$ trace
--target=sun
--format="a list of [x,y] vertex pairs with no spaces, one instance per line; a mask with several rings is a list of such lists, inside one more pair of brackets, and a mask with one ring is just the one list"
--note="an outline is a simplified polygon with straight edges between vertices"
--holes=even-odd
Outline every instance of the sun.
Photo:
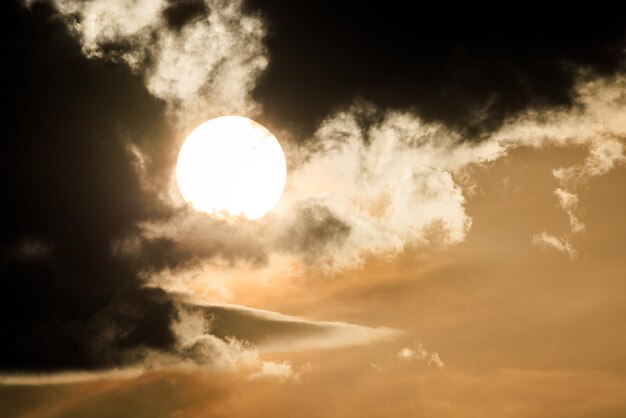
[[176,166],[176,178],[182,197],[197,210],[202,211],[217,217],[235,217],[242,216],[251,220],[259,219],[273,208],[281,197],[285,185],[287,172],[285,155],[276,137],[267,129],[253,120],[239,116],[223,116],[204,122],[191,132],[181,147]]

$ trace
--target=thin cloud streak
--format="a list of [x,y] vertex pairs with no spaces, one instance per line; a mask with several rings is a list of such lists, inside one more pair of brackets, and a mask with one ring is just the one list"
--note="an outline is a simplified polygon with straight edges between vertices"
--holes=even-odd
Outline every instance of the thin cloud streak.
[[113,380],[126,379],[134,379],[146,373],[146,369],[141,367],[129,367],[127,368],[118,368],[104,371],[84,372],[35,373],[25,374],[0,374],[0,385],[14,386],[60,385],[67,384],[82,383],[109,379]]

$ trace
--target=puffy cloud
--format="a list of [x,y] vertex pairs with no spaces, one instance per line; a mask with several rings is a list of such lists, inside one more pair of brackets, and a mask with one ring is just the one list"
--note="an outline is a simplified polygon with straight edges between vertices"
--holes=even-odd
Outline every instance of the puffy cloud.
[[443,242],[450,244],[463,240],[471,223],[464,210],[465,199],[461,189],[453,180],[452,170],[462,163],[466,146],[454,147],[455,135],[440,126],[425,124],[418,117],[403,113],[388,113],[380,123],[363,125],[359,123],[367,109],[357,106],[336,115],[323,122],[313,139],[314,149],[304,151],[303,163],[292,172],[282,206],[277,209],[279,214],[314,210],[331,214],[335,218],[334,225],[342,225],[342,234],[338,235],[330,249],[335,256],[331,268],[351,267],[361,262],[363,254],[401,251],[407,245],[427,244],[429,231],[436,227]]
[[191,18],[184,19],[185,10],[175,10],[190,6],[183,3],[177,4],[163,0],[131,0],[109,1],[52,0],[54,7],[63,15],[68,26],[80,41],[85,55],[94,58],[105,58],[123,62],[143,75],[147,89],[156,97],[166,102],[182,129],[189,129],[206,118],[229,113],[254,113],[256,104],[249,97],[258,77],[267,65],[263,40],[265,29],[259,17],[243,14],[242,1],[204,0],[191,9]]

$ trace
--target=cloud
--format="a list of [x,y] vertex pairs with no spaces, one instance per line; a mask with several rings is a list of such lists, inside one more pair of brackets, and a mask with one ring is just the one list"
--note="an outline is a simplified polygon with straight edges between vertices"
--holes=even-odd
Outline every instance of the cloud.
[[429,352],[425,350],[422,344],[416,344],[412,347],[404,347],[398,352],[396,356],[400,361],[407,362],[415,361],[427,364],[429,368],[433,365],[438,368],[442,369],[444,365],[439,356],[437,352]]
[[591,144],[589,154],[583,164],[565,168],[561,168],[553,170],[553,175],[559,180],[565,183],[574,184],[584,182],[589,178],[606,174],[616,165],[625,161],[623,150],[623,144],[617,139],[610,138]]
[[[626,130],[621,99],[614,93],[626,84],[624,75],[609,80],[581,82],[578,87],[576,106],[569,110],[529,111],[507,121],[502,128],[480,142],[467,141],[441,124],[424,122],[417,115],[407,112],[378,110],[372,103],[359,102],[326,118],[311,138],[300,145],[291,144],[288,149],[291,167],[284,195],[275,210],[258,222],[212,220],[207,216],[180,209],[172,218],[141,223],[138,234],[127,237],[127,242],[136,242],[129,247],[136,256],[151,252],[152,244],[164,238],[171,246],[174,259],[183,252],[189,260],[195,255],[196,268],[203,263],[225,266],[226,270],[240,268],[239,261],[262,268],[278,256],[290,258],[305,268],[314,268],[327,273],[358,267],[368,255],[384,256],[397,254],[410,247],[449,246],[464,240],[472,222],[465,205],[472,188],[471,168],[484,167],[520,148],[573,148],[586,150],[587,156],[581,164],[555,169],[555,176],[560,184],[555,191],[558,202],[567,215],[572,233],[582,233],[581,204],[575,190],[592,177],[605,174],[625,161],[622,143]],[[535,240],[573,255],[576,251],[566,238],[554,240],[554,234],[541,235]]]
[[[626,120],[624,113],[626,106],[622,92],[626,86],[626,75],[620,74],[611,77],[581,77],[574,94],[575,104],[570,110],[530,111],[523,115],[513,119],[494,136],[498,141],[511,147],[528,146],[536,148],[554,147],[575,148],[586,148],[587,156],[583,162],[569,167],[561,167],[553,169],[552,174],[560,185],[555,191],[559,204],[568,216],[571,234],[582,233],[586,227],[578,215],[580,211],[579,200],[575,190],[587,184],[591,178],[606,174],[626,161],[624,153],[624,140],[626,136]],[[572,259],[576,257],[576,251],[566,238],[559,239],[552,235],[544,232],[533,237],[533,241],[569,254]]]
[[[559,168],[552,171],[553,175],[562,186],[574,190],[587,183],[589,179],[606,174],[617,165],[626,161],[624,154],[623,144],[619,140],[612,138],[607,138],[590,144],[589,153],[585,161],[581,164],[565,168]],[[559,187],[555,191],[560,207],[564,210],[568,217],[571,234],[584,233],[585,227],[578,214],[579,210],[579,200],[577,195]]]
[[167,243],[170,257],[183,261],[193,258],[209,262],[226,261],[265,264],[275,253],[297,258],[303,265],[333,272],[358,266],[367,254],[398,253],[408,246],[432,244],[449,245],[463,240],[471,222],[464,209],[465,199],[461,187],[454,181],[453,170],[468,163],[468,153],[475,153],[478,160],[489,158],[491,145],[454,145],[458,138],[441,126],[426,124],[411,114],[389,113],[380,124],[363,127],[358,126],[358,115],[363,109],[355,107],[339,114],[323,123],[312,142],[316,147],[300,149],[296,157],[303,161],[292,170],[284,196],[275,211],[258,222],[216,220],[204,215],[180,208],[170,219],[142,222],[135,233],[121,241],[118,247],[122,253],[134,257],[147,257]]
[[242,13],[242,1],[208,0],[201,2],[171,2],[163,0],[122,0],[118,1],[98,0],[86,2],[75,0],[52,0],[52,4],[64,18],[67,25],[80,41],[84,54],[91,58],[104,58],[125,63],[143,76],[148,91],[156,97],[165,101],[180,127],[187,130],[209,117],[231,113],[254,114],[256,106],[250,96],[258,77],[267,65],[265,48],[262,42],[265,32],[264,25],[258,17]]
[[[504,157],[519,148],[583,148],[589,153],[582,164],[554,170],[556,179],[573,187],[593,177],[605,174],[625,161],[622,142],[626,136],[625,104],[621,92],[626,84],[626,76],[620,75],[613,78],[582,81],[577,85],[576,103],[571,109],[543,111],[531,110],[508,120],[502,127],[480,142],[467,142],[440,124],[425,123],[417,116],[409,113],[388,111],[373,118],[371,106],[360,104],[331,116],[324,121],[310,142],[315,145],[303,152],[302,163],[290,175],[290,185],[283,202],[314,201],[320,207],[328,207],[348,227],[349,232],[333,250],[336,257],[344,260],[333,265],[341,268],[355,266],[363,254],[393,252],[432,241],[430,231],[435,227],[439,241],[447,245],[463,241],[472,221],[465,210],[466,194],[461,180],[468,168],[486,164]],[[585,228],[579,217],[578,197],[572,192],[560,186],[555,192],[568,217],[573,232],[580,232]]]
[[[192,318],[197,318],[190,322],[197,325],[189,326],[189,319],[181,320],[186,332],[193,336],[204,336],[204,329],[210,329],[211,334],[223,339],[231,337],[243,341],[247,341],[254,345],[261,353],[284,353],[318,349],[326,349],[359,345],[392,339],[401,335],[400,331],[383,327],[371,327],[340,322],[314,320],[292,316],[270,311],[229,304],[212,304],[203,302],[194,296],[192,305],[186,305],[184,309],[195,312]],[[198,316],[211,323],[203,328],[198,326]]]
[[50,259],[54,254],[55,246],[51,243],[44,240],[26,236],[18,239],[17,242],[13,242],[10,251],[6,251],[3,255],[5,259],[0,258],[0,262],[11,262],[40,261]]
[[298,381],[300,375],[293,370],[291,363],[287,362],[266,362],[268,361],[262,363],[261,369],[249,376],[249,380],[262,380],[266,379],[281,382],[292,380]]
[[128,368],[112,369],[104,371],[86,372],[69,372],[47,373],[38,373],[26,374],[22,373],[4,374],[0,374],[0,385],[15,386],[61,385],[66,384],[81,383],[109,379],[115,380],[120,379],[134,379],[142,375],[147,371],[142,367],[126,367]]
[[571,243],[566,240],[557,238],[557,237],[548,233],[544,231],[540,233],[533,236],[533,243],[538,246],[544,248],[550,248],[566,254],[573,260],[577,258],[577,252],[574,248]]
[[[287,189],[274,214],[258,224],[219,222],[185,210],[176,189],[171,165],[166,185],[160,185],[163,202],[174,214],[166,219],[148,220],[139,225],[139,231],[124,238],[117,246],[143,263],[146,270],[170,269],[192,262],[245,262],[260,265],[267,264],[274,254],[283,254],[328,273],[359,266],[367,255],[395,254],[409,247],[432,245],[447,246],[463,241],[472,223],[465,209],[467,190],[460,180],[469,167],[492,162],[521,147],[587,147],[589,155],[583,164],[555,169],[554,174],[561,184],[556,193],[575,234],[585,228],[577,213],[580,207],[570,197],[565,204],[564,193],[575,196],[574,186],[588,178],[604,174],[624,160],[622,141],[626,128],[623,116],[624,101],[619,92],[626,85],[625,76],[580,79],[571,108],[564,110],[530,110],[504,121],[501,128],[477,143],[468,141],[442,124],[424,122],[418,115],[403,111],[380,111],[375,104],[360,101],[325,118],[310,139],[287,145],[291,165]],[[269,60],[263,43],[266,27],[259,16],[245,13],[242,1],[205,0],[174,3],[163,1],[53,1],[52,2],[80,43],[85,56],[123,62],[142,75],[148,92],[165,102],[179,130],[186,131],[206,118],[229,113],[252,115],[260,111],[250,95]],[[151,158],[149,146],[130,144],[143,180]]]
[[172,367],[196,369],[215,372],[244,372],[253,380],[266,379],[282,381],[299,379],[300,372],[294,371],[290,362],[270,362],[261,360],[261,354],[285,354],[300,351],[354,346],[392,339],[400,335],[399,331],[387,328],[375,328],[339,322],[311,320],[263,310],[234,305],[215,305],[203,303],[187,296],[181,296],[178,305],[178,317],[172,324],[172,329],[177,341],[171,350],[164,352],[151,351],[145,354],[142,361],[152,369]]
[[[16,373],[0,374],[0,384],[14,385],[65,384],[95,380],[121,378],[135,378],[149,371],[180,369],[209,372],[243,373],[253,380],[267,379],[281,381],[298,380],[302,370],[296,372],[289,361],[275,362],[261,360],[261,354],[283,354],[307,350],[347,347],[392,339],[400,335],[399,331],[387,328],[375,328],[339,322],[313,320],[235,305],[214,305],[191,302],[190,298],[178,295],[175,316],[169,324],[173,339],[172,343],[166,346],[129,345],[125,348],[124,343],[136,330],[116,318],[116,324],[112,325],[109,312],[101,314],[105,319],[95,320],[94,325],[103,326],[98,343],[105,350],[118,346],[119,353],[108,353],[110,364],[118,364],[115,368],[86,372],[63,372],[32,374]],[[125,315],[140,314],[139,310]],[[165,325],[158,321],[159,328]]]
[[566,213],[568,217],[570,228],[573,233],[579,233],[585,231],[585,226],[580,220],[577,214],[579,201],[578,196],[563,189],[559,188],[555,189],[555,194],[558,199],[559,205]]

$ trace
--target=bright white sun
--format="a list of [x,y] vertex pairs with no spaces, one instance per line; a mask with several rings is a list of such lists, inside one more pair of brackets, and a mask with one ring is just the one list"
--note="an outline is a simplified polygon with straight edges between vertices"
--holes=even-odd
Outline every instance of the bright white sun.
[[248,118],[237,116],[225,116],[209,120],[192,131],[185,141],[179,153],[176,169],[177,182],[183,198],[197,210],[221,217],[227,216],[234,217],[242,215],[251,220],[259,219],[274,207],[282,194],[286,180],[286,161],[282,148],[273,134],[260,124]]

